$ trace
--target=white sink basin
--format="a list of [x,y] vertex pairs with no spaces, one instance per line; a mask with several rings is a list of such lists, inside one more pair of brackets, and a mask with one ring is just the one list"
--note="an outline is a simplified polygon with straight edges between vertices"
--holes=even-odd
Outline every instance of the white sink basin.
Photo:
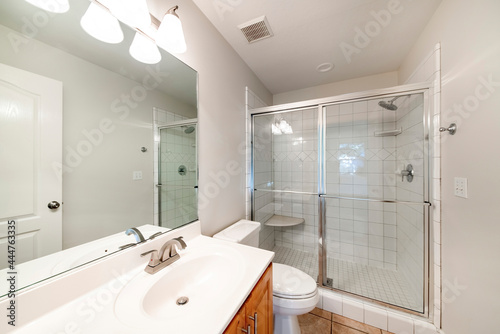
[[128,326],[143,330],[149,327],[156,327],[161,323],[168,324],[168,328],[176,328],[181,329],[186,326],[186,321],[195,321],[194,316],[206,313],[208,309],[222,308],[224,304],[241,283],[246,271],[244,257],[237,250],[222,243],[207,242],[207,238],[198,238],[190,242],[185,250],[179,251],[180,259],[167,267],[152,275],[143,271],[129,282],[121,291],[115,302],[115,313],[119,320]]

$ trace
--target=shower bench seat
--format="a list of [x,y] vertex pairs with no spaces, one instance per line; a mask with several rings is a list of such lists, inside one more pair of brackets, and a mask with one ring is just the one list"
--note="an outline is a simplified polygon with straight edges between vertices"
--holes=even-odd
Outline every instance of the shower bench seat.
[[304,223],[304,219],[302,218],[298,218],[286,216],[277,215],[273,215],[265,224],[267,226],[280,227],[293,226],[298,225]]

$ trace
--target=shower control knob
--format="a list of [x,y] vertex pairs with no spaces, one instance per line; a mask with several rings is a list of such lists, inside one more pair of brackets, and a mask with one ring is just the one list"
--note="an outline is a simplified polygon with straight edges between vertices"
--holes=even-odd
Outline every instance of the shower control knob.
[[60,207],[60,203],[56,201],[52,201],[48,203],[48,208],[52,210],[58,209]]
[[410,164],[408,164],[406,168],[401,171],[402,181],[404,181],[404,177],[406,177],[408,182],[412,182],[413,181],[414,173],[413,166]]

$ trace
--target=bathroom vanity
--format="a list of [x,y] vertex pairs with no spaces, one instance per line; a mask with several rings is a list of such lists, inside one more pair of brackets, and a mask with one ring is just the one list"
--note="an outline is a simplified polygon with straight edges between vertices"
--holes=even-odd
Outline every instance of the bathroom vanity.
[[224,332],[224,334],[239,334],[246,331],[246,333],[259,333],[264,334],[273,332],[273,328],[272,279],[272,264],[270,264],[247,299]]
[[[168,232],[156,238],[129,248],[24,289],[16,293],[15,299],[6,297],[0,300],[0,308],[6,310],[13,299],[16,306],[14,328],[5,320],[0,323],[0,332],[5,333],[162,333],[241,333],[241,328],[253,332],[256,318],[258,333],[272,333],[272,259],[275,253],[255,248],[202,236],[199,221],[186,226]],[[168,241],[181,236],[187,245],[185,249],[177,251],[181,258],[152,275],[144,271],[151,257],[140,255],[152,250],[158,250]]]

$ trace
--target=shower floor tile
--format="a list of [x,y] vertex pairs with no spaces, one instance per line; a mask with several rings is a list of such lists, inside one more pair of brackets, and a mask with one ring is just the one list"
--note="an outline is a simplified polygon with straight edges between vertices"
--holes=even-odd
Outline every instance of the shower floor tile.
[[[422,309],[422,304],[416,301],[410,291],[409,286],[406,280],[399,272],[391,270],[364,265],[342,260],[327,258],[327,277],[332,279],[333,288],[341,290],[412,310],[419,311]],[[281,246],[275,246],[273,249],[275,256],[273,262],[290,265],[307,273],[313,278],[318,279],[318,255]]]

